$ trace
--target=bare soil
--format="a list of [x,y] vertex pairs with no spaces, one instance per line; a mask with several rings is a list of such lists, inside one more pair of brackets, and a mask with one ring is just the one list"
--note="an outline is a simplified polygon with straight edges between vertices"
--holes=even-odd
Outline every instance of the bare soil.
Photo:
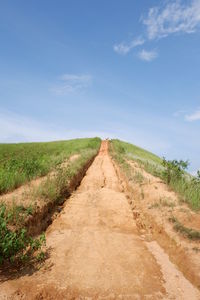
[[174,216],[183,226],[187,228],[200,231],[200,212],[192,211],[186,204],[182,202],[179,196],[174,192],[160,179],[148,173],[134,161],[128,161],[134,172],[142,174],[143,178],[142,182],[138,183],[133,180],[127,182],[127,178],[123,176],[127,183],[127,188],[129,191],[130,204],[132,208],[135,221],[136,221],[140,233],[144,235],[147,240],[156,240],[162,248],[163,247],[170,257],[171,261],[175,263],[187,278],[200,290],[200,240],[195,240],[189,239],[184,233],[177,232],[174,228],[174,223],[170,221]]
[[66,202],[64,209],[48,228],[46,233],[48,250],[50,248],[50,255],[40,270],[24,274],[18,274],[18,278],[5,280],[0,283],[0,299],[26,299],[30,300],[35,299],[119,299],[200,299],[200,291],[192,285],[169,259],[167,253],[160,247],[156,241],[148,241],[147,237],[138,230],[138,223],[133,217],[136,213],[129,203],[132,201],[128,195],[127,182],[123,180],[108,154],[108,141],[103,141],[98,155],[84,177],[79,187]]

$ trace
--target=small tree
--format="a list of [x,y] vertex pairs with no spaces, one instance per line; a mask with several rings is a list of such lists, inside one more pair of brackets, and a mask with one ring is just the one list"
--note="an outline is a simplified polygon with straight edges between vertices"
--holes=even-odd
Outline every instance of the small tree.
[[184,173],[184,171],[188,168],[189,162],[187,161],[179,160],[181,161],[173,160],[166,160],[164,157],[162,163],[162,164],[164,167],[163,175],[169,185],[170,181],[171,183],[172,178],[181,178]]

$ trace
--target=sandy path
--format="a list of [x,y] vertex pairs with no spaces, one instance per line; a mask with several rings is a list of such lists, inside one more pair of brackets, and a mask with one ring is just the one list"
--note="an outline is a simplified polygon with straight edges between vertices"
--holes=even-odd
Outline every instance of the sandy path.
[[[47,230],[47,246],[52,248],[50,256],[42,269],[32,274],[23,275],[18,279],[6,281],[0,285],[0,299],[130,299],[200,299],[199,293],[169,261],[162,249],[152,244],[147,245],[138,233],[136,225],[133,219],[132,212],[125,195],[123,185],[119,180],[107,151],[108,144],[104,140],[98,155],[91,166],[77,191],[71,196],[62,212]],[[176,277],[174,281],[170,274]]]

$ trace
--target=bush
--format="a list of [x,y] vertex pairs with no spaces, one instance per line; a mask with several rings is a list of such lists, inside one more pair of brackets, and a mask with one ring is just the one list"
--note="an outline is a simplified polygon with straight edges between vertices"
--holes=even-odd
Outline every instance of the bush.
[[167,160],[164,158],[163,157],[162,165],[163,165],[165,169],[163,171],[163,176],[167,183],[170,184],[171,181],[175,179],[180,179],[184,173],[184,172],[187,168],[190,162],[181,160],[180,161],[174,160]]
[[[29,260],[33,258],[33,254],[36,250],[40,250],[42,246],[45,242],[45,236],[43,233],[38,239],[34,239],[27,234],[27,230],[24,228],[19,229],[16,231],[12,231],[9,227],[9,220],[8,213],[6,209],[5,205],[1,205],[0,208],[0,265],[7,261],[12,263],[18,261]],[[42,257],[42,251],[40,251],[39,256]]]

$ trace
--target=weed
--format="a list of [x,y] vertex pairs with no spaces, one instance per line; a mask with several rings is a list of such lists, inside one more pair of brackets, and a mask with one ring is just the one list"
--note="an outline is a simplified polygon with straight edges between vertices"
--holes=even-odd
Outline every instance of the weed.
[[15,231],[9,230],[9,223],[8,214],[5,205],[1,205],[0,208],[0,265],[7,261],[13,263],[17,261],[24,262],[33,258],[33,253],[41,248],[45,243],[45,236],[43,233],[38,239],[34,239],[27,234],[27,230],[25,228],[21,228]]
[[166,197],[162,197],[161,199],[160,197],[160,205],[161,205],[165,207],[169,207],[174,208],[175,207],[175,203],[173,202],[171,198]]
[[200,240],[200,231],[192,229],[193,228],[189,228],[185,226],[178,221],[178,219],[173,216],[169,218],[169,221],[173,223],[174,223],[174,229],[178,232],[179,232],[186,237],[192,240]]
[[148,207],[149,209],[158,208],[160,207],[160,203],[158,202],[156,202],[154,203]]
[[33,213],[33,207],[34,206],[30,205],[26,208],[26,214],[28,215],[32,215]]
[[15,225],[21,224],[24,220],[24,218],[26,214],[26,210],[24,206],[23,205],[19,205],[13,204],[12,207],[9,208],[9,210],[7,210],[7,221],[8,219],[9,223],[11,223]]
[[132,178],[135,183],[142,184],[144,181],[144,177],[141,172],[137,172],[139,171],[135,172],[134,173],[132,176]]
[[200,248],[196,247],[194,247],[191,249],[197,253],[200,252]]
[[45,253],[42,251],[40,251],[36,257],[37,261],[42,262],[40,261],[44,261],[45,257]]
[[13,201],[13,205],[10,207],[6,209],[6,216],[9,223],[16,226],[20,225],[21,226],[23,224],[26,217],[33,214],[33,209],[32,205],[27,206],[29,207],[25,207],[21,204],[22,205],[16,205]]

